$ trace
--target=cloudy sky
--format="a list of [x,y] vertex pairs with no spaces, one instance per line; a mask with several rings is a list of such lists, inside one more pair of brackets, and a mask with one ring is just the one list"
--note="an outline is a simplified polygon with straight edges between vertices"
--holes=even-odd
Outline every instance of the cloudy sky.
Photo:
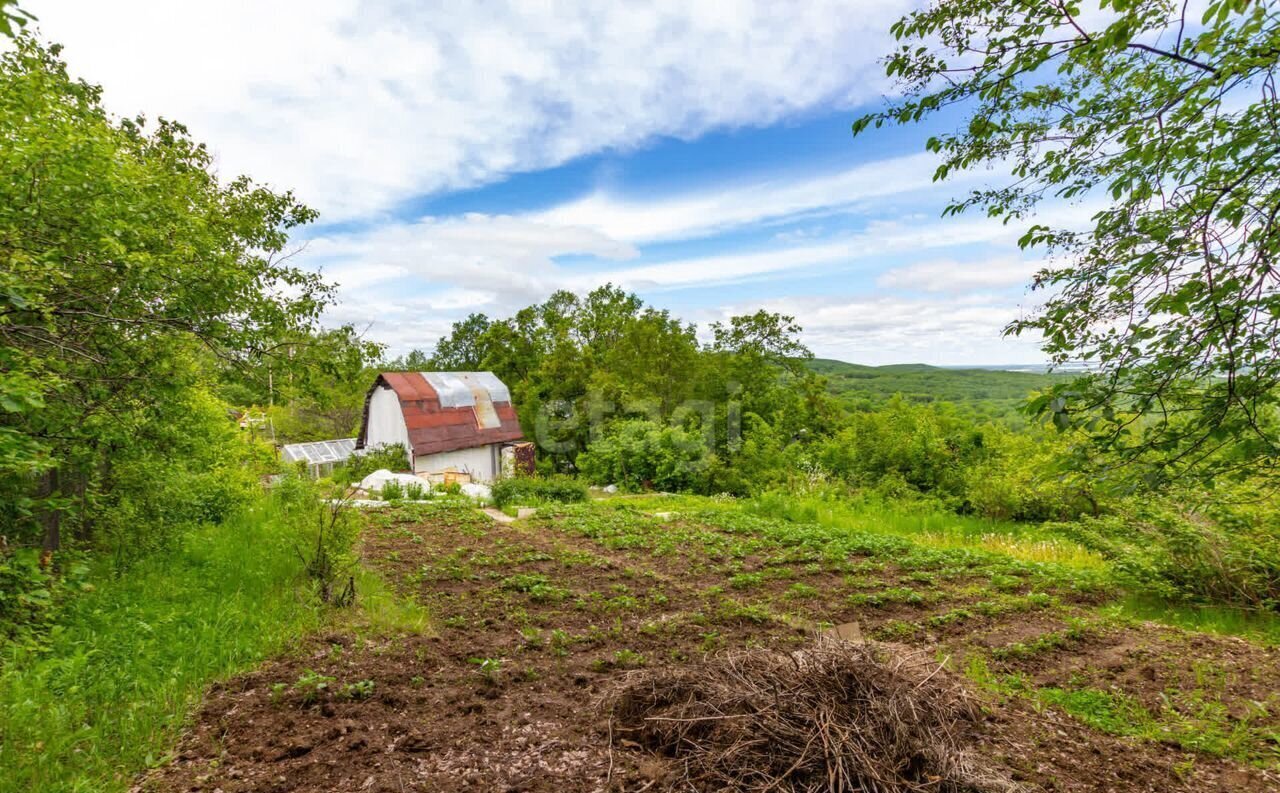
[[924,138],[959,119],[940,119],[930,128],[882,130],[854,140],[848,127],[859,112],[880,107],[892,90],[876,60],[892,46],[885,31],[912,3],[904,0],[651,2],[410,3],[331,0],[244,2],[27,0],[42,38],[62,44],[74,73],[102,85],[112,111],[180,119],[216,153],[222,175],[246,173],[278,189],[289,188],[322,213],[320,222],[297,237],[300,262],[340,283],[342,300],[330,320],[357,323],[396,353],[430,347],[452,322],[474,311],[501,317],[560,288],[583,291],[609,281],[701,324],[763,307],[796,315],[817,355],[865,363],[1001,364],[1041,361],[1034,342],[1001,339],[1003,325],[1036,304],[1025,284],[1040,262],[1018,251],[1020,231],[980,217],[939,218],[949,198],[1000,175],[983,172],[935,186]]

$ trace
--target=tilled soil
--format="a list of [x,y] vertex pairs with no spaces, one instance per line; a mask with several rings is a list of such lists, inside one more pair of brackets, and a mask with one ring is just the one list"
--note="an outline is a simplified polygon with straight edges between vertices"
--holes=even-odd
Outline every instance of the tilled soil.
[[[767,549],[710,527],[653,521],[617,532],[557,517],[501,525],[471,509],[436,507],[375,514],[365,534],[364,556],[405,594],[418,598],[432,612],[436,634],[373,638],[346,633],[320,637],[255,671],[213,687],[172,763],[140,781],[139,789],[161,791],[640,791],[683,789],[676,764],[616,738],[600,702],[630,668],[696,663],[708,653],[741,647],[803,648],[820,624],[854,622],[954,660],[980,653],[1001,673],[1022,674],[1038,685],[1092,684],[1113,687],[1154,708],[1169,702],[1169,691],[1194,691],[1251,725],[1264,724],[1280,683],[1276,654],[1239,640],[1193,635],[1155,626],[1079,628],[1093,595],[1053,592],[1051,608],[1022,581],[1000,579],[1006,595],[992,598],[970,570],[907,571],[879,558],[822,558],[796,548]],[[1164,742],[1110,736],[1050,707],[974,687],[986,713],[967,740],[1029,791],[1268,791],[1280,789],[1275,772]],[[1036,638],[1065,631],[1070,619],[1076,630],[1033,654]],[[864,596],[886,591],[897,593],[882,601]]]

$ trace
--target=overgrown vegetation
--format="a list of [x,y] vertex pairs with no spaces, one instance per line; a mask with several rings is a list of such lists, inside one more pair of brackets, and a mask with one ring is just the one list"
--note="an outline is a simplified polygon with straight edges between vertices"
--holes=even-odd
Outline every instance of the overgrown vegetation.
[[566,476],[537,477],[527,476],[514,476],[501,479],[492,486],[492,497],[495,504],[501,508],[511,505],[534,506],[551,503],[572,503],[585,501],[588,495],[587,489],[581,482]]
[[0,658],[0,790],[82,791],[126,788],[135,772],[162,761],[209,680],[243,670],[292,643],[299,635],[319,625],[325,617],[318,601],[302,595],[296,547],[311,540],[277,501],[258,504],[227,521],[186,532],[170,552],[141,559],[123,576],[112,575],[102,559],[85,581],[93,586],[67,602],[57,615],[57,628],[33,647],[9,642]]

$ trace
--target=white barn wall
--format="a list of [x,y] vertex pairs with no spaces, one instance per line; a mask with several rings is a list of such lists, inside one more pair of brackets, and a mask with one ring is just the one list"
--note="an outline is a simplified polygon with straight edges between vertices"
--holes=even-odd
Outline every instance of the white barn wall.
[[377,388],[370,399],[365,449],[375,449],[380,446],[400,444],[407,449],[411,449],[407,427],[398,396],[392,388]]
[[470,473],[475,481],[490,482],[497,478],[497,459],[499,455],[498,448],[501,444],[488,445],[415,457],[414,473],[419,474],[435,474],[450,470]]

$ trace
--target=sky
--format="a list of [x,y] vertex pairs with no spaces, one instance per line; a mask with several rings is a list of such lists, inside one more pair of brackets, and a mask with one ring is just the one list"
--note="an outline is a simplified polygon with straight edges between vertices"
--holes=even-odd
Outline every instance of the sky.
[[[914,4],[911,0],[632,2],[427,3],[330,0],[249,2],[27,0],[41,38],[62,44],[71,72],[104,87],[104,100],[112,113],[178,119],[214,152],[221,176],[247,175],[280,191],[287,188],[321,213],[320,221],[295,235],[296,263],[338,283],[340,302],[325,315],[328,323],[353,323],[394,355],[431,346],[472,311],[501,318],[562,288],[582,293],[604,283],[619,285],[699,326],[762,308],[796,316],[815,355],[861,363],[1028,364],[1044,360],[1034,339],[1004,339],[1001,329],[1044,299],[1026,286],[1043,261],[1015,245],[1023,230],[973,213],[943,220],[943,207],[976,186],[1002,183],[1001,173],[986,170],[934,184],[935,160],[923,150],[928,135],[955,128],[959,116],[852,137],[850,123],[894,96],[878,59],[892,48],[888,27]],[[1083,207],[1058,206],[1054,222],[1071,224],[1089,216]]]

